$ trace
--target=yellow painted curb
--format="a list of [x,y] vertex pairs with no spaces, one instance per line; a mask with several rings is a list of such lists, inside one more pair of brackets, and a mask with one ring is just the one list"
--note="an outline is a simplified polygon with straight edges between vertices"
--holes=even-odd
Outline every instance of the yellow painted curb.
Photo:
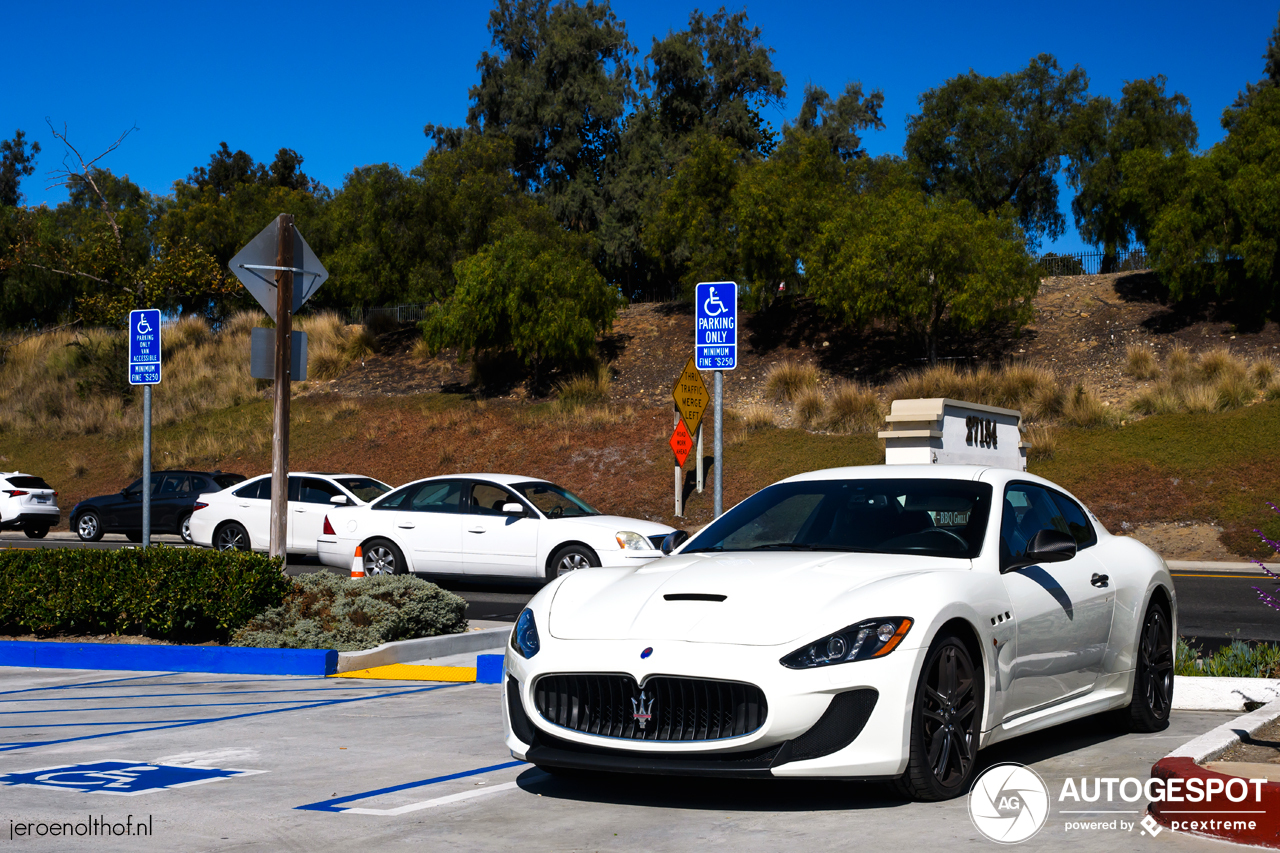
[[392,664],[382,666],[336,674],[328,676],[363,679],[450,682],[475,682],[477,677],[476,667],[431,666],[403,664]]

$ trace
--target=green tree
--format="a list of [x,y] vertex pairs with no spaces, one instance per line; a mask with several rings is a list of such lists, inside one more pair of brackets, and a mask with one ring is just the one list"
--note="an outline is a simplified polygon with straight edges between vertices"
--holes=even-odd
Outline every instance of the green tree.
[[983,213],[995,212],[1007,204],[1012,205],[1029,243],[1034,246],[1044,234],[1055,240],[1065,232],[1065,220],[1058,208],[1057,176],[1061,156],[1067,152],[1067,132],[1078,112],[1087,104],[1088,79],[1078,66],[1064,73],[1052,55],[1040,54],[1021,71],[994,77],[981,76],[972,70],[920,95],[920,113],[908,119],[907,155],[926,193],[970,200]]
[[435,351],[452,346],[473,357],[484,351],[512,351],[534,370],[534,386],[538,384],[540,370],[550,361],[583,359],[593,354],[596,336],[610,327],[620,302],[617,290],[606,283],[589,259],[594,250],[589,236],[566,232],[543,206],[534,206],[497,224],[495,240],[454,267],[458,285],[451,299],[436,305],[421,325],[426,342]]
[[930,363],[937,363],[939,339],[945,327],[968,333],[995,321],[1025,322],[1030,316],[1032,299],[1040,281],[1015,220],[1009,213],[983,213],[967,200],[930,199],[913,190],[898,190],[885,195],[859,197],[837,211],[825,225],[812,258],[809,292],[824,313],[857,328],[878,319],[889,320],[920,340]]
[[[605,206],[601,186],[605,160],[616,148],[620,122],[634,93],[630,58],[635,51],[628,39],[624,24],[617,19],[607,1],[587,0],[582,6],[571,0],[498,0],[489,21],[495,53],[484,52],[478,64],[481,82],[472,88],[468,124],[472,131],[504,135],[514,144],[514,170],[530,191],[541,193],[557,220],[578,231],[595,229]],[[428,126],[427,131],[441,143],[456,145],[462,136],[456,131]]]
[[1267,44],[1267,48],[1262,57],[1264,61],[1264,77],[1256,83],[1247,83],[1245,90],[1239,93],[1231,109],[1224,113],[1223,120],[1229,130],[1229,121],[1243,109],[1251,104],[1254,97],[1263,90],[1280,85],[1280,23],[1277,23]]
[[32,141],[28,149],[24,131],[17,129],[13,139],[0,141],[0,207],[17,207],[23,199],[19,186],[21,179],[33,173],[36,161],[35,157],[41,150],[38,142]]
[[870,129],[885,129],[879,113],[883,106],[883,93],[877,89],[864,98],[861,83],[851,82],[840,96],[833,101],[822,87],[806,86],[803,103],[794,128],[784,127],[784,136],[790,131],[822,138],[841,160],[847,161],[866,156],[858,132]]
[[429,301],[447,298],[455,288],[454,265],[488,244],[494,222],[518,209],[526,201],[511,170],[514,151],[510,141],[496,135],[468,134],[455,150],[436,148],[408,175],[390,163],[354,169],[326,208],[319,242],[328,248],[325,258],[332,278],[318,296],[326,304],[384,305],[400,301]]
[[1094,98],[1079,114],[1070,134],[1071,158],[1067,178],[1077,193],[1071,205],[1077,228],[1084,242],[1104,250],[1102,273],[1115,271],[1118,251],[1129,249],[1136,233],[1148,233],[1150,225],[1147,216],[1151,206],[1133,192],[1123,193],[1126,182],[1126,155],[1144,149],[1164,158],[1187,151],[1195,146],[1197,131],[1187,98],[1180,93],[1165,95],[1166,77],[1162,76],[1126,82],[1118,104],[1105,97]]

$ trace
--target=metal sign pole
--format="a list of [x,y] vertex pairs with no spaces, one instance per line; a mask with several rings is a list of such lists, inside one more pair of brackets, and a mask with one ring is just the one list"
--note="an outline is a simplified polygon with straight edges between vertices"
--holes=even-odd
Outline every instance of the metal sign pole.
[[151,499],[152,413],[152,388],[149,384],[144,386],[143,444],[142,497],[142,546],[146,549],[151,543]]
[[717,370],[714,375],[714,437],[713,446],[714,462],[714,499],[713,518],[718,518],[722,515],[723,497],[723,432],[722,428],[723,420],[722,408],[723,398],[723,371]]
[[696,479],[696,491],[700,494],[704,492],[705,478],[705,463],[703,439],[703,427],[700,422],[697,434],[696,455],[697,464]]
[[[682,470],[678,458],[674,467],[674,517],[683,517],[682,496]],[[678,410],[675,414],[675,427],[679,425],[681,416]]]
[[288,500],[288,444],[291,379],[290,375],[294,264],[294,222],[292,214],[280,214],[277,220],[277,268],[275,277],[277,285],[275,352],[275,401],[273,431],[269,556],[285,559],[287,547]]

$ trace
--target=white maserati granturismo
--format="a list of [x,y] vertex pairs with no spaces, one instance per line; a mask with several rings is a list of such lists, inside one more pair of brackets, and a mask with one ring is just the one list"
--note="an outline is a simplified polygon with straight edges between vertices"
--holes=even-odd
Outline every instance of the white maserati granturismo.
[[979,749],[1002,740],[1088,715],[1114,710],[1135,731],[1165,728],[1172,702],[1176,600],[1171,577],[1162,559],[1134,539],[1112,536],[1078,500],[1045,479],[998,467],[894,465],[817,471],[783,480],[746,499],[664,558],[641,566],[619,566],[563,575],[533,598],[517,620],[506,659],[504,711],[507,744],[513,755],[545,769],[740,777],[832,777],[890,781],[913,800],[940,800],[968,792]]

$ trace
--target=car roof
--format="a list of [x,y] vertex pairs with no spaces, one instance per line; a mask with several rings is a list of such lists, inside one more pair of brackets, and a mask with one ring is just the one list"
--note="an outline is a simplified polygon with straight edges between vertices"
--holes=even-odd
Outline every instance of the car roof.
[[426,480],[435,479],[472,479],[485,480],[504,485],[511,485],[529,482],[551,482],[541,478],[517,475],[494,473],[458,473],[454,474],[440,475],[422,479]]
[[[813,480],[848,479],[942,479],[973,480],[978,478],[983,472],[991,470],[991,466],[968,465],[916,465],[897,464],[889,465],[852,466],[824,469],[798,474],[779,482],[795,482]],[[1010,470],[1010,474],[1021,473]]]

